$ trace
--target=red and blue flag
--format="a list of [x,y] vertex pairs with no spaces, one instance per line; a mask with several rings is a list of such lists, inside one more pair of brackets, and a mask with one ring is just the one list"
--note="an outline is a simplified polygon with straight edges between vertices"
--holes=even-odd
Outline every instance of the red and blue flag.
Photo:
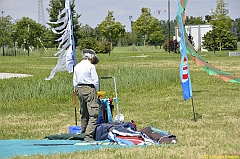
[[180,67],[180,79],[182,86],[182,91],[184,100],[188,100],[187,99],[192,97],[192,90],[190,76],[190,69],[188,63],[188,59],[186,51],[186,47],[185,36],[185,31],[183,25],[182,19],[181,10],[183,10],[179,0],[178,5],[178,11],[179,25],[180,39],[181,37],[180,44],[180,52],[181,56]]

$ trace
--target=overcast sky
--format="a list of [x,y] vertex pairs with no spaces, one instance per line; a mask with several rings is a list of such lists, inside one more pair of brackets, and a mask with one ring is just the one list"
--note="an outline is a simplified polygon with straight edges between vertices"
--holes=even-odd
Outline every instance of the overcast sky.
[[[130,30],[130,23],[129,16],[132,16],[132,20],[136,20],[139,16],[142,7],[150,8],[153,16],[159,19],[164,20],[168,20],[168,0],[75,0],[75,9],[77,13],[83,15],[79,18],[79,22],[83,24],[83,25],[87,24],[91,26],[91,27],[95,27],[104,20],[107,15],[108,10],[114,11],[114,16],[116,21],[120,22],[124,25],[126,25],[126,30]],[[2,11],[4,11],[3,16],[9,15],[14,18],[19,19],[23,17],[28,17],[38,22],[38,0],[0,0],[0,12],[2,17]],[[204,18],[205,15],[210,14],[209,10],[213,9],[214,11],[216,7],[216,0],[188,0],[186,11],[186,16],[192,16],[197,17],[201,16]],[[224,0],[224,2],[228,3],[229,16],[233,19],[240,18],[240,0]],[[178,0],[170,0],[170,20],[174,19],[177,11],[177,4]],[[49,6],[49,0],[43,0],[44,14],[45,18],[45,22],[49,21],[49,16],[46,10]],[[163,11],[166,10],[166,12]]]

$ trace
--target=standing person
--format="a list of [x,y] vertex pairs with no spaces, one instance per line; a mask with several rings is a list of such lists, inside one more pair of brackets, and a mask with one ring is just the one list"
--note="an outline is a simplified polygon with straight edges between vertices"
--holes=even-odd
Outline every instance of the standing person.
[[78,97],[80,101],[80,105],[81,123],[82,133],[85,133],[85,136],[84,140],[88,142],[92,141],[94,140],[95,130],[97,123],[99,112],[99,107],[97,95],[96,93],[99,89],[99,80],[95,65],[93,64],[97,64],[99,61],[98,57],[96,55],[95,51],[91,49],[84,49],[82,54],[83,60],[74,67],[73,82],[73,84],[78,94]]

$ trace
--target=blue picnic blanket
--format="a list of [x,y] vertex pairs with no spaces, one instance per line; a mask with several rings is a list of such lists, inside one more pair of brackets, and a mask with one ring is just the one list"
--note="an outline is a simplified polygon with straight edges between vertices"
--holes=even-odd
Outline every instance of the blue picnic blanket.
[[[125,146],[126,146],[130,147],[135,145],[132,142],[130,145],[128,140],[119,139],[117,138],[114,138],[119,140],[113,142],[110,140],[103,140],[103,139],[91,142],[90,143],[79,139],[83,139],[82,138],[78,136],[78,138],[75,137],[75,140],[62,139],[59,139],[59,136],[53,135],[47,137],[47,139],[43,140],[26,140],[22,139],[4,140],[0,140],[0,158],[8,158],[16,156],[26,156],[44,154],[42,155],[51,154],[61,154],[74,152],[79,151],[84,151],[97,150],[101,148],[119,148]],[[146,127],[150,129],[150,135],[153,134],[152,131],[157,132],[160,134],[158,135],[162,134],[167,137],[166,139],[173,140],[170,138],[168,138],[168,136],[169,132],[154,128],[150,127]],[[137,145],[142,146],[155,144],[161,146],[161,144],[153,142],[154,141],[147,136],[142,138],[146,141],[142,144]],[[53,137],[57,137],[58,139],[57,139]],[[112,144],[110,143],[115,143],[116,144]],[[127,136],[129,135],[124,135]]]
[[97,149],[110,147],[115,148],[120,147],[120,145],[109,145],[109,140],[105,140],[97,142],[89,143],[79,140],[0,140],[0,158],[8,158],[16,156],[25,156],[43,154],[58,154],[74,152],[78,151],[82,151],[97,150]]

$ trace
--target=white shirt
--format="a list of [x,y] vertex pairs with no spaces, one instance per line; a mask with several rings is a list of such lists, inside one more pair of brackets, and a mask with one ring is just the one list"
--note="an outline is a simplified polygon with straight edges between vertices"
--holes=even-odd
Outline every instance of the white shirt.
[[91,64],[92,63],[88,60],[82,60],[81,62],[77,64],[74,68],[73,81],[73,86],[76,88],[78,84],[93,84],[95,87],[96,93],[99,89],[99,79],[96,70],[95,65]]

